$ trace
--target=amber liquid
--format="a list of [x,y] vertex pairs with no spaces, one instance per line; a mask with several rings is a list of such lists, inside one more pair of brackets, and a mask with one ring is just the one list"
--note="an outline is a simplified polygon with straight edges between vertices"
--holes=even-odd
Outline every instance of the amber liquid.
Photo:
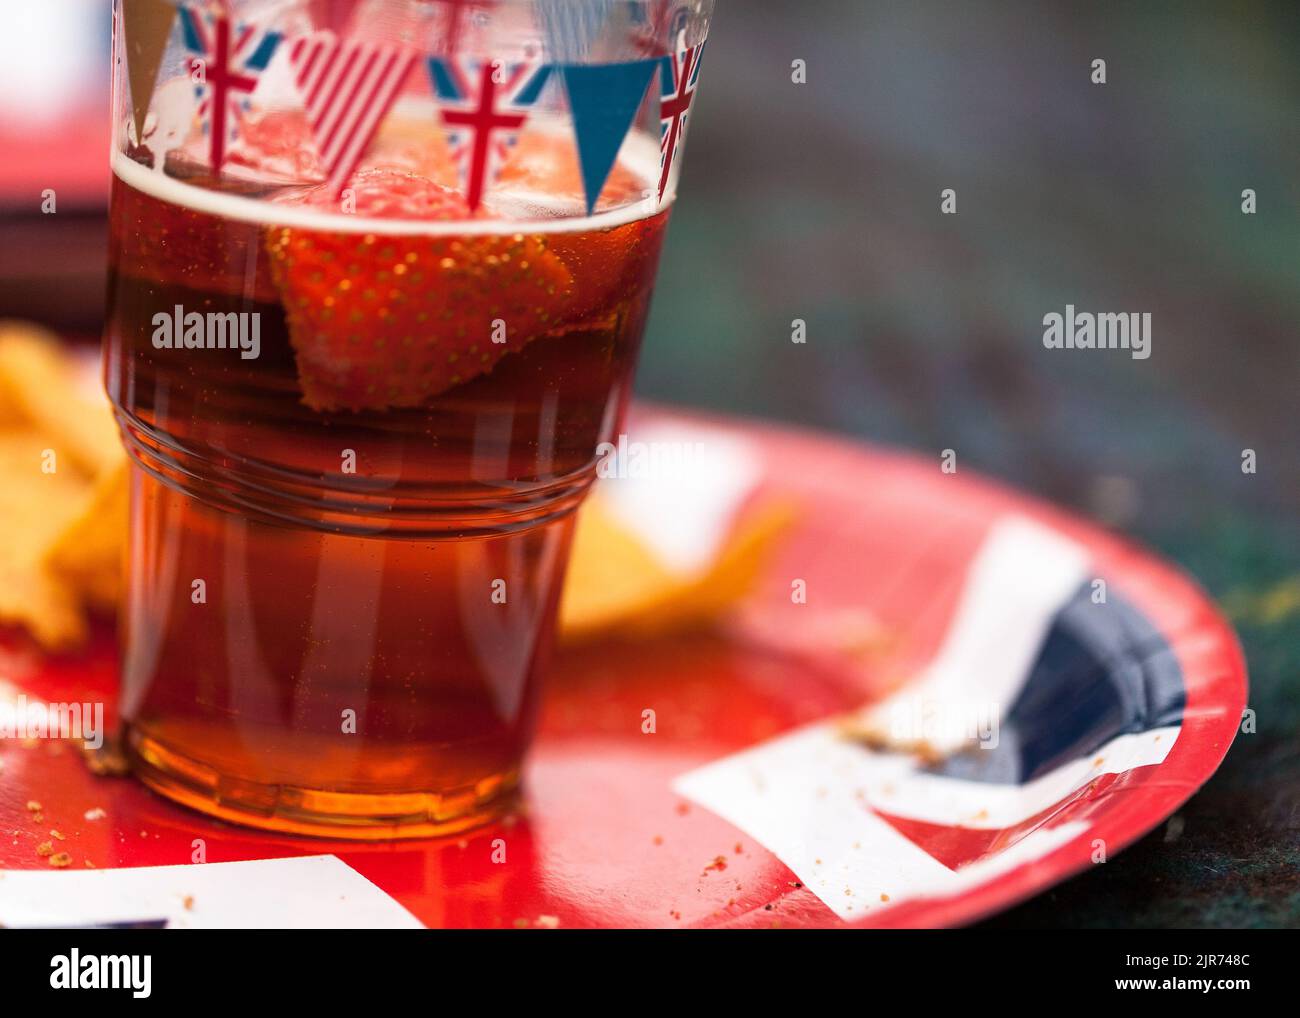
[[[297,355],[266,249],[273,226],[224,219],[163,201],[115,179],[105,375],[133,463],[127,602],[123,610],[122,701],[126,750],[138,774],[157,791],[213,815],[279,831],[368,839],[450,833],[484,821],[508,805],[531,734],[569,548],[574,511],[594,475],[595,448],[618,430],[642,331],[667,213],[593,234],[538,234],[535,240],[564,256],[580,313],[533,337],[513,337],[510,351],[490,370],[411,406],[315,409],[305,401]],[[251,360],[230,349],[158,349],[154,316],[178,305],[187,311],[260,313],[260,356]],[[402,239],[435,266],[474,236]],[[619,286],[611,290],[608,252],[617,252]]]

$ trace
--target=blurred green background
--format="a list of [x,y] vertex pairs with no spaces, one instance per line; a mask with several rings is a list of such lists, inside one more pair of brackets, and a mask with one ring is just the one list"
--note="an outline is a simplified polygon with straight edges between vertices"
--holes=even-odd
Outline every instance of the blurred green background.
[[[961,463],[1103,520],[1177,560],[1224,604],[1246,647],[1258,734],[1240,736],[1219,774],[1174,820],[1113,861],[993,920],[991,926],[1300,926],[1300,442],[1300,5],[1289,3],[1080,3],[719,0],[637,387],[641,396],[831,429],[935,457],[952,447]],[[1152,312],[1152,357],[1136,361],[1123,351],[1045,350],[1041,317],[1072,302],[1079,310]],[[957,191],[957,215],[940,214],[942,189]],[[807,320],[807,345],[790,343],[792,319]],[[791,84],[792,59],[807,61],[807,85]],[[1106,59],[1107,84],[1090,82],[1092,59]],[[1258,213],[1242,214],[1242,189],[1257,191]],[[1242,474],[1242,449],[1256,450],[1258,473]]]

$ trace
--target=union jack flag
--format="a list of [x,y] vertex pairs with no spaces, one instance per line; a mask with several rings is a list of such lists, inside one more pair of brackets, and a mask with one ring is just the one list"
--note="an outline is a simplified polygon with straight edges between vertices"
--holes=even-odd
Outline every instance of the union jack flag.
[[332,31],[323,30],[295,39],[288,50],[296,84],[306,106],[311,128],[329,177],[328,184],[336,192],[341,190],[357,165],[415,61],[414,54],[403,48],[356,41],[340,42]]
[[450,153],[457,164],[470,212],[478,210],[486,187],[495,179],[549,78],[553,68],[551,64],[511,63],[456,57],[442,58],[432,57],[427,61],[435,92],[442,105],[442,120],[447,132]]
[[663,199],[676,153],[685,133],[689,111],[696,91],[705,42],[693,47],[678,47],[671,56],[664,56],[661,61],[661,175],[658,188],[659,200]]
[[229,143],[237,138],[239,119],[249,105],[248,99],[277,49],[282,37],[279,33],[265,31],[250,22],[238,21],[233,25],[223,14],[181,6],[180,13],[184,45],[201,60],[202,81],[195,86],[204,131],[209,137],[210,166],[218,173],[222,168]]

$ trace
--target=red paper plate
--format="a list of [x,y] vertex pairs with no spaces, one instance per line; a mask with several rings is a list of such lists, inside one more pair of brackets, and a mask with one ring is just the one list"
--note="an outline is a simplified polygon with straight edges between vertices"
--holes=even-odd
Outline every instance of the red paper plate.
[[[160,799],[130,780],[93,777],[66,743],[0,741],[0,923],[25,924],[146,923],[173,925],[415,925],[463,927],[685,927],[936,926],[968,923],[1106,860],[1168,816],[1213,774],[1236,733],[1245,703],[1246,669],[1234,634],[1201,592],[1174,568],[1093,526],[991,483],[942,470],[939,463],[787,430],[655,411],[636,416],[631,436],[686,435],[742,461],[751,476],[715,523],[726,530],[777,499],[798,510],[751,595],[719,628],[645,642],[605,641],[565,650],[554,665],[520,815],[462,838],[373,845],[267,835],[214,822]],[[33,699],[112,702],[116,648],[106,632],[77,660],[47,660],[14,644],[0,662],[0,676]],[[858,724],[894,748],[871,748],[843,736],[836,718],[853,710]],[[70,867],[54,870],[37,850],[43,842],[72,856]],[[949,753],[965,721],[982,748]],[[655,527],[699,525],[662,509]],[[999,724],[983,727],[979,707],[998,705]],[[656,732],[641,730],[645,710],[655,711]]]

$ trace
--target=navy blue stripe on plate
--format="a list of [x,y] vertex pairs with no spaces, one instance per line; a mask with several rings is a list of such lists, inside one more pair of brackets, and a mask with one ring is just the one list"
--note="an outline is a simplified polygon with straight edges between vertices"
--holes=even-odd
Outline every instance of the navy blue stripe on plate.
[[1097,750],[1118,736],[1178,725],[1184,713],[1185,691],[1181,667],[1163,635],[1138,609],[1111,591],[1105,604],[1093,604],[1091,583],[1083,584],[1058,612],[1027,678],[1010,709],[1003,714],[996,748],[972,749],[925,768],[928,772],[962,780],[1021,785]]

